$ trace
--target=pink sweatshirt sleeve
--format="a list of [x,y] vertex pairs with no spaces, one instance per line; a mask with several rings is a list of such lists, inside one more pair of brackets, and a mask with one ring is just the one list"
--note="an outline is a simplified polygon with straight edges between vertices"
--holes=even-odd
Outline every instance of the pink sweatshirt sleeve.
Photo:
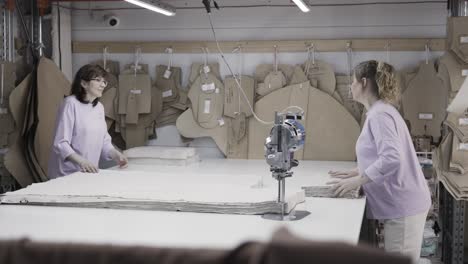
[[56,153],[58,153],[62,160],[64,160],[76,151],[71,147],[71,141],[73,134],[74,125],[75,119],[75,113],[73,105],[65,101],[61,106],[58,114],[56,128],[56,132],[53,143],[53,148]]
[[397,131],[395,122],[391,116],[385,113],[379,113],[376,117],[369,120],[369,126],[377,148],[378,157],[376,161],[369,166],[365,171],[365,174],[374,182],[378,184],[383,183],[385,175],[394,174],[400,167],[400,160],[401,146]]

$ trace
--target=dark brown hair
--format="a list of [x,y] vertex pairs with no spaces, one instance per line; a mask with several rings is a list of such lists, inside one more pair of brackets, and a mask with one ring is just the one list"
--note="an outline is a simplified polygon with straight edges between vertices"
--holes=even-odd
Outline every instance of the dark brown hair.
[[369,86],[372,92],[380,99],[395,106],[398,106],[400,98],[400,88],[396,76],[396,72],[393,66],[384,62],[378,62],[374,60],[370,60],[368,61],[362,62],[356,66],[354,70],[354,74],[357,80],[361,82],[362,78],[366,78],[368,80]]
[[[88,64],[81,67],[76,74],[72,84],[71,95],[74,95],[80,102],[85,103],[91,103],[86,100],[86,91],[82,85],[81,86],[81,81],[86,81],[88,82],[95,78],[102,78],[107,79],[108,74],[101,66]],[[96,106],[99,101],[99,98],[95,98],[92,103],[93,107]]]

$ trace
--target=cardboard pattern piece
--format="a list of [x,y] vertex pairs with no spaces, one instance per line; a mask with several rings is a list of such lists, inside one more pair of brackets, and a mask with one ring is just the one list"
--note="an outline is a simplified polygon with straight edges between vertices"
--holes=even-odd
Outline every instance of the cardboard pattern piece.
[[317,81],[317,88],[321,90],[332,96],[333,96],[336,88],[336,83],[335,74],[332,66],[324,61],[319,60],[315,60],[315,64],[310,63],[308,72],[306,68],[307,62],[305,63],[304,68],[305,73],[309,80],[313,81],[313,80]]
[[451,129],[462,142],[468,142],[468,117],[464,114],[460,114],[448,113],[447,118],[444,123],[446,125]]
[[216,127],[212,129],[207,129],[200,126],[195,120],[194,115],[191,107],[179,116],[176,122],[176,126],[180,134],[184,137],[188,138],[211,137],[215,142],[218,147],[225,156],[227,152],[227,144],[228,126],[224,125]]
[[447,43],[450,50],[456,54],[458,58],[468,64],[468,17],[460,17],[449,17],[447,23],[448,24],[447,31]]
[[162,96],[161,91],[154,87],[152,87],[151,95],[150,99],[151,105],[150,104],[151,112],[148,114],[139,114],[138,118],[138,122],[135,124],[130,124],[126,123],[125,116],[120,114],[120,118],[117,118],[116,122],[120,129],[121,134],[126,143],[127,148],[142,146],[146,145],[147,139],[155,137],[155,131],[154,129],[156,125],[155,123],[162,111]]
[[201,127],[209,129],[215,128],[222,125],[222,121],[224,100],[224,85],[215,75],[211,73],[201,74],[193,83],[188,93],[188,97],[192,103],[192,107],[195,120]]
[[[308,81],[307,77],[305,74],[305,73],[301,67],[302,66],[295,66],[293,72],[291,79],[288,85],[291,85],[303,83],[307,81]],[[312,86],[314,86],[315,87],[313,83]]]
[[343,106],[348,110],[358,123],[359,122],[360,122],[362,114],[363,109],[363,105],[357,102],[352,99],[352,95],[350,89],[350,87],[352,80],[350,76],[341,76],[337,75],[336,78],[337,83],[336,92],[339,94],[342,101]]
[[35,138],[35,146],[36,156],[43,171],[47,173],[50,152],[52,147],[55,127],[59,108],[65,96],[70,94],[71,85],[66,77],[53,61],[43,57],[40,60],[37,73],[38,77],[38,111],[39,121]]
[[[156,79],[155,84],[157,88],[162,92],[163,102],[171,102],[177,99],[179,95],[179,90],[181,90],[182,71],[180,67],[171,67],[169,68],[165,65],[157,65],[156,68]],[[165,75],[167,71],[167,77]]]
[[233,118],[225,117],[226,123],[228,127],[228,136],[227,134],[228,139],[227,154],[226,153],[227,158],[236,159],[248,159],[248,126],[249,122],[244,112],[240,114]]
[[312,88],[309,93],[309,99],[306,117],[307,122],[306,127],[306,133],[307,133],[304,152],[304,159],[309,160],[326,160],[349,161],[355,161],[355,144],[360,133],[360,129],[359,125],[349,112],[338,102],[327,94],[317,89]]
[[[190,87],[201,74],[204,73],[204,69],[205,65],[204,63],[193,63],[191,66],[191,72],[189,78],[188,86]],[[205,66],[208,66],[209,72],[211,73],[219,79],[221,79],[220,71],[219,67],[219,63],[209,63]]]
[[441,78],[445,80],[444,82],[450,83],[450,91],[456,94],[461,87],[468,74],[468,64],[464,63],[460,63],[451,52],[447,52],[439,59],[439,74]]
[[461,114],[468,110],[468,78],[465,78],[465,80],[462,85],[454,99],[451,102],[447,109],[447,111],[452,113]]
[[258,85],[256,92],[259,96],[264,96],[276,90],[283,88],[287,83],[286,77],[284,76],[283,72],[279,71],[272,71],[267,75],[262,83]]
[[[252,112],[249,107],[244,96],[240,90],[233,76],[227,76],[224,80],[225,93],[224,100],[224,115],[229,117],[234,118],[240,113],[244,113],[248,117],[252,115]],[[255,82],[252,76],[243,75],[239,77],[240,81],[241,87],[247,97],[250,104],[253,109],[254,103]]]
[[[273,64],[260,64],[256,66],[256,67],[254,75],[255,81],[258,83],[263,83],[268,74],[275,71],[275,68]],[[292,65],[286,64],[278,64],[278,71],[281,71],[284,75],[286,79],[286,85],[288,85],[294,73],[294,68],[296,68]]]
[[35,181],[29,170],[23,151],[24,145],[24,141],[20,134],[21,134],[21,128],[24,122],[25,116],[25,111],[26,99],[30,85],[31,77],[29,74],[11,93],[9,102],[12,115],[18,127],[13,134],[14,140],[15,138],[13,145],[9,149],[9,151],[5,154],[4,161],[5,166],[10,173],[23,188]]
[[[417,73],[408,84],[408,87],[402,95],[402,103],[404,111],[404,118],[410,121],[412,135],[431,135],[437,142],[440,140],[436,140],[440,137],[441,126],[446,115],[448,92],[443,84],[443,82],[437,75],[433,62],[429,62],[428,64],[424,63],[420,64]],[[432,115],[432,119],[426,119],[425,115],[428,116]]]
[[[149,74],[120,74],[119,77],[119,95],[118,114],[131,114],[135,115],[142,114],[146,114],[150,113],[151,109],[151,82]],[[136,108],[127,109],[128,105],[130,100],[130,105]],[[134,118],[130,119],[134,121]],[[132,104],[132,99],[134,101]]]

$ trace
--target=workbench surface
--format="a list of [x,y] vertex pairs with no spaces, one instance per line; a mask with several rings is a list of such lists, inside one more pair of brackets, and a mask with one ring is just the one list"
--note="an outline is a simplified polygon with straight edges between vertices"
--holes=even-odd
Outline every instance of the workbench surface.
[[[16,239],[26,237],[37,241],[58,242],[93,243],[101,244],[108,243],[119,245],[137,245],[167,247],[196,247],[231,248],[247,240],[267,241],[279,226],[286,226],[292,233],[307,239],[329,241],[344,241],[357,245],[366,199],[306,198],[306,202],[298,206],[298,210],[307,210],[311,214],[302,220],[287,222],[282,222],[264,219],[257,215],[240,215],[175,212],[110,209],[76,208],[18,205],[0,205],[0,239]],[[264,160],[245,160],[209,159],[184,167],[153,165],[130,165],[128,169],[133,170],[173,173],[177,175],[186,175],[188,182],[205,181],[225,183],[234,182],[247,182],[254,185],[261,181],[264,187],[276,193],[277,183],[270,175],[269,167]],[[313,161],[300,161],[299,167],[293,169],[294,175],[286,180],[287,189],[304,186],[323,185],[331,179],[326,172],[332,169],[350,169],[357,165],[353,162]],[[206,190],[196,190],[202,192],[210,192],[208,187]],[[197,175],[204,175],[199,179],[193,177]]]

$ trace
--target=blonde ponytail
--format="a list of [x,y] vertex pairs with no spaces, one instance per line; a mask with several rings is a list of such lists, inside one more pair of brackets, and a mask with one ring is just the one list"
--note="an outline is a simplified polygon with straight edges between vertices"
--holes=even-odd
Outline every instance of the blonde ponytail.
[[391,65],[384,62],[379,62],[377,66],[376,75],[375,79],[378,87],[378,94],[379,98],[383,100],[396,106],[398,106],[400,98],[400,88],[398,84],[396,74],[394,69]]
[[380,99],[384,101],[393,105],[398,108],[400,97],[400,88],[397,80],[396,73],[393,66],[384,62],[378,62],[374,60],[362,62],[356,66],[354,71],[356,79],[359,80],[365,78],[369,80],[371,88],[374,94]]

